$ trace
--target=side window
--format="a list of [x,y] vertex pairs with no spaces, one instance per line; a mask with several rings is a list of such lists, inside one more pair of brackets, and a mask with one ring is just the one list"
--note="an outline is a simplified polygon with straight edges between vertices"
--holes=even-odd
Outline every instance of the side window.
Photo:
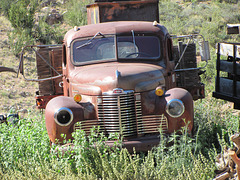
[[66,48],[64,44],[62,47],[62,54],[63,62],[63,66],[66,67]]

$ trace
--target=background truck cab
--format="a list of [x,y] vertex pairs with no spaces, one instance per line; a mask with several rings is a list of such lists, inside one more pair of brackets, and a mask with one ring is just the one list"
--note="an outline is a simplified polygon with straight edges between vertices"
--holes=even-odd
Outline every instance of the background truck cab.
[[[159,143],[159,132],[170,134],[186,126],[191,134],[194,117],[193,100],[204,98],[204,86],[200,81],[201,67],[197,67],[196,47],[201,47],[204,60],[208,60],[207,44],[201,35],[171,36],[163,25],[158,24],[158,0],[146,1],[97,2],[87,6],[88,18],[88,25],[74,28],[67,32],[64,38],[63,45],[57,46],[31,46],[36,52],[39,88],[36,98],[37,108],[41,109],[45,108],[46,126],[51,143],[63,142],[62,134],[66,134],[66,139],[72,139],[72,134],[77,128],[81,128],[88,134],[93,126],[99,126],[101,132],[108,136],[112,133],[118,133],[123,139],[123,146],[132,151],[134,146],[136,151],[147,151]],[[203,44],[195,44],[194,41],[199,38],[203,40]],[[19,70],[23,73],[23,59],[22,57]],[[173,46],[173,39],[178,42],[178,46]],[[177,38],[188,41],[177,41]],[[105,142],[111,146],[113,142]]]

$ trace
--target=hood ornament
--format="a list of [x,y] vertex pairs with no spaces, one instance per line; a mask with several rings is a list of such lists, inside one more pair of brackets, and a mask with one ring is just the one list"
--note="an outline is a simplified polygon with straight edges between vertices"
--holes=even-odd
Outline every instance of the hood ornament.
[[118,79],[121,75],[121,74],[117,69],[116,71],[116,78]]
[[121,75],[121,73],[117,70],[116,69],[115,76],[116,74],[117,86],[115,87],[119,87],[119,83]]

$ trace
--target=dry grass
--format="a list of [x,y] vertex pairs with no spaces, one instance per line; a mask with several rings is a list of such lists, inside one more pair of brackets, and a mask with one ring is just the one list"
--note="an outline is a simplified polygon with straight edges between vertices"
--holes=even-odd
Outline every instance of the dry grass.
[[[15,113],[16,112],[21,111],[24,109],[35,109],[35,105],[34,96],[35,92],[37,89],[37,83],[27,82],[20,75],[19,79],[15,73],[7,72],[1,72],[0,75],[0,114],[5,114],[11,112]],[[19,59],[11,53],[11,50],[8,39],[8,33],[12,30],[11,25],[7,19],[3,16],[0,16],[0,37],[1,35],[0,44],[0,66],[10,67],[15,69],[17,71],[19,63]]]

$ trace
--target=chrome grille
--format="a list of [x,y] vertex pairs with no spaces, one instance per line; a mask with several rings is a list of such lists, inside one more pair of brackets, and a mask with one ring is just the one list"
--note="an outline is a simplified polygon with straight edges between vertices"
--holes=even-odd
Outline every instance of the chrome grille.
[[97,128],[99,128],[99,131],[102,132],[104,131],[104,129],[102,125],[100,124],[98,120],[85,120],[74,124],[74,131],[76,131],[76,129],[80,129],[84,130],[87,135],[90,134],[91,130],[94,126]]
[[[163,115],[142,115],[141,97],[140,93],[135,93],[132,91],[124,91],[123,93],[115,94],[104,94],[98,97],[97,101],[98,109],[98,120],[89,120],[81,121],[81,128],[88,134],[90,131],[91,127],[96,126],[100,126],[100,132],[108,133],[119,133],[122,137],[139,136],[143,136],[144,134],[159,133],[159,127],[164,134],[168,129],[168,123],[167,118]],[[76,126],[75,129],[80,127]]]
[[117,132],[126,137],[128,136],[132,136],[137,135],[136,113],[135,112],[135,97],[133,91],[125,91],[124,93],[118,94],[104,95],[100,97],[98,97],[98,115],[99,121],[103,123],[106,131],[108,133],[113,133]]
[[165,133],[168,129],[168,125],[167,118],[163,115],[149,115],[147,116],[143,116],[141,117],[141,121],[138,121],[138,126],[139,128],[138,133],[141,134],[154,133],[158,133],[161,128],[161,132]]

